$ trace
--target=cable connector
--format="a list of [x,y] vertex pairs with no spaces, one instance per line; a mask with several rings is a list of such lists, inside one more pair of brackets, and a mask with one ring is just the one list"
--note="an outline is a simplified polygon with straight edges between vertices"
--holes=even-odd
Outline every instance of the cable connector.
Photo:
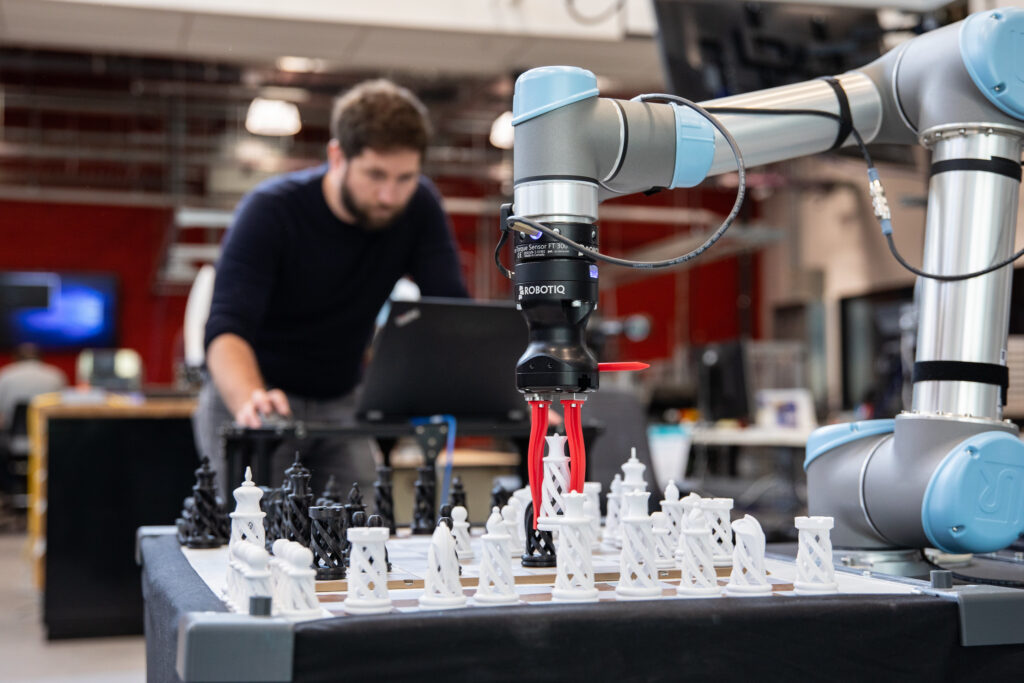
[[889,235],[892,233],[891,212],[887,198],[876,169],[872,167],[868,169],[869,182],[869,192],[871,197],[874,214],[880,223],[883,235]]

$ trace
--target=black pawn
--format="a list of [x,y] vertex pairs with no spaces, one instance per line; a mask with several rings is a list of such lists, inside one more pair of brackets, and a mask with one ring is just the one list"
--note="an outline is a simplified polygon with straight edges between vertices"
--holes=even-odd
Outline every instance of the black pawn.
[[342,502],[342,493],[335,476],[332,473],[329,477],[323,492],[316,502],[316,506],[328,506],[340,503]]
[[374,484],[375,502],[376,513],[382,518],[384,525],[388,527],[390,535],[395,535],[396,527],[394,516],[393,487],[392,476],[393,472],[390,467],[380,466],[377,470],[377,479]]
[[416,535],[428,535],[433,533],[436,526],[435,510],[436,506],[436,472],[433,466],[424,466],[417,469],[418,477],[415,483],[415,495],[412,526],[412,533]]
[[496,507],[500,510],[506,505],[511,497],[511,492],[505,489],[500,483],[496,483],[491,491],[491,509]]
[[[367,526],[373,528],[384,527],[384,521],[381,515],[375,514],[369,517],[367,521]],[[389,554],[385,543],[385,559],[387,567],[387,571],[392,571],[392,564],[390,563]]]
[[363,510],[365,509],[361,492],[358,482],[354,482],[348,496],[347,503]]
[[526,531],[526,550],[521,559],[522,565],[526,567],[551,567],[556,566],[556,557],[552,535],[550,531],[544,531],[534,528],[533,519],[533,506],[532,501],[527,507],[524,517],[524,523]]
[[453,479],[451,489],[449,495],[449,503],[453,506],[451,507],[461,506],[468,509],[467,504],[467,494],[460,476],[456,475]]

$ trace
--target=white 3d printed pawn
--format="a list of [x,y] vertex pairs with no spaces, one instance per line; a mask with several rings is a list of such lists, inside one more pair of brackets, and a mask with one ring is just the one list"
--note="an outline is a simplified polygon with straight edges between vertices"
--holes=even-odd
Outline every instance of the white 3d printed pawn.
[[519,538],[519,527],[523,525],[523,521],[516,511],[519,507],[513,505],[511,498],[509,503],[502,507],[501,511],[501,515],[507,536],[506,547],[507,554],[511,557],[519,557],[524,553],[525,549]]
[[559,532],[555,540],[557,571],[555,585],[552,591],[553,601],[574,602],[593,602],[598,600],[599,593],[594,583],[594,574],[591,550],[591,535],[590,520],[584,513],[585,494],[570,492],[564,498],[566,509],[556,522]]
[[610,490],[607,496],[607,513],[603,541],[614,544],[621,544],[621,528],[622,482],[620,474],[616,473],[610,485]]
[[585,497],[584,506],[584,514],[590,521],[591,546],[595,548],[600,545],[601,538],[600,517],[600,495],[602,487],[601,482],[584,482],[583,491]]
[[559,435],[545,436],[548,447],[548,455],[543,458],[543,477],[541,499],[541,508],[536,528],[550,532],[556,528],[550,524],[558,516],[563,514],[564,508],[563,498],[569,489],[569,459],[564,453],[567,437]]
[[733,545],[733,533],[730,520],[730,512],[733,507],[733,498],[705,498],[700,500],[699,505],[704,514],[713,536],[714,561],[716,566],[728,566],[732,565]]
[[678,545],[682,527],[684,511],[683,503],[680,500],[680,494],[674,480],[670,480],[664,492],[664,498],[660,503],[661,510],[667,518],[668,523],[669,535],[668,541],[671,548],[675,549]]
[[716,597],[722,594],[717,582],[717,573],[714,566],[712,544],[712,534],[701,509],[694,508],[685,516],[676,558],[681,571],[681,581],[677,589],[677,595],[681,597]]
[[796,594],[809,595],[835,593],[838,589],[833,565],[830,532],[834,525],[833,517],[818,516],[810,517],[801,516],[794,519],[798,532],[797,576],[794,586]]
[[733,553],[733,564],[730,579],[724,590],[728,596],[744,597],[770,595],[772,589],[767,577],[764,564],[765,536],[760,525],[754,517],[746,514],[743,518],[733,523],[732,527],[736,537],[735,547]]
[[655,542],[656,566],[659,570],[666,569],[671,569],[674,565],[674,552],[675,548],[671,543],[669,524],[667,517],[664,512],[656,511],[651,516],[653,537]]
[[618,599],[629,600],[653,599],[661,597],[662,589],[658,579],[653,529],[650,517],[647,513],[647,501],[650,494],[644,490],[623,494],[624,507],[621,520],[623,545],[620,560],[620,573],[616,593]]
[[493,605],[514,604],[518,602],[518,597],[514,589],[514,577],[511,560],[508,551],[510,537],[507,528],[496,506],[486,522],[486,533],[481,537],[483,557],[480,568],[478,587],[473,599],[475,603]]
[[388,527],[354,527],[348,529],[346,535],[350,544],[349,567],[347,578],[348,592],[343,604],[344,610],[352,614],[375,614],[391,612],[392,603],[387,586],[387,564],[385,547],[389,534]]
[[470,525],[468,521],[468,510],[463,506],[455,506],[452,510],[451,514],[452,522],[452,534],[454,539],[457,554],[460,561],[469,561],[475,558],[470,539]]
[[433,534],[428,552],[428,564],[424,582],[424,592],[419,599],[419,607],[427,609],[448,609],[462,607],[466,604],[467,599],[462,589],[459,574],[459,567],[455,550],[455,542],[451,532],[444,522],[439,522]]

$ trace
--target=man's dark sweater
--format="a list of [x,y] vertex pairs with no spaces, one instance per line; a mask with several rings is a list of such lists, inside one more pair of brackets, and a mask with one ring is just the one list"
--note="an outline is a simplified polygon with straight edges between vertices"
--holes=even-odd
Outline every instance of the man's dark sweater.
[[218,335],[233,332],[253,346],[266,385],[308,398],[325,399],[347,395],[360,380],[364,351],[372,335],[375,317],[398,279],[409,274],[425,296],[467,297],[451,232],[434,185],[423,177],[407,208],[391,227],[373,232],[341,221],[331,212],[323,196],[322,185],[326,165],[277,177],[260,185],[242,200],[223,244],[205,336],[206,346]]

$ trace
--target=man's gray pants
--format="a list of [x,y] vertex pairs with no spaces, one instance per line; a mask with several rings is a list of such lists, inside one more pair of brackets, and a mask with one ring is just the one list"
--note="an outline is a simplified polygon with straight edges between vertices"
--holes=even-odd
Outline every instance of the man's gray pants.
[[[281,485],[284,470],[293,462],[296,449],[301,453],[302,462],[312,473],[311,485],[315,494],[319,495],[331,474],[335,475],[342,492],[346,496],[353,482],[358,482],[365,498],[372,490],[376,464],[380,460],[379,449],[375,441],[367,437],[295,440],[287,439],[274,450],[270,461],[271,481],[256,484],[276,487]],[[231,510],[235,504],[229,493],[242,481],[225,481],[226,460],[222,445],[221,428],[234,421],[212,381],[206,381],[200,391],[197,408],[193,416],[194,434],[199,455],[209,457],[211,467],[217,472],[217,482],[220,492]],[[293,417],[304,422],[349,426],[355,423],[356,400],[354,394],[332,400],[313,400],[287,393]]]

